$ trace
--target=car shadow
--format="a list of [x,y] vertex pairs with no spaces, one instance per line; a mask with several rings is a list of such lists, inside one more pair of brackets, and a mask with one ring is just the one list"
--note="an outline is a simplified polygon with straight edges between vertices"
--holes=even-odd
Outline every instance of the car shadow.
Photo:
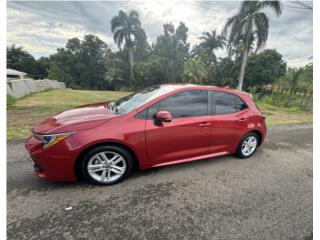
[[[103,185],[87,183],[87,182],[81,179],[75,182],[51,182],[44,179],[41,179],[33,175],[31,171],[26,174],[25,172],[20,174],[19,178],[13,178],[7,179],[7,191],[8,193],[13,190],[20,190],[18,191],[26,194],[32,191],[40,191],[78,189],[93,189],[99,187],[107,187]],[[130,183],[149,176],[159,174],[171,174],[174,172],[184,171],[192,169],[205,169],[209,166],[215,165],[227,161],[242,161],[242,160],[232,155],[223,156],[212,158],[202,159],[200,160],[170,165],[147,169],[145,170],[134,170],[128,177],[128,178],[121,182],[112,186],[130,185]]]

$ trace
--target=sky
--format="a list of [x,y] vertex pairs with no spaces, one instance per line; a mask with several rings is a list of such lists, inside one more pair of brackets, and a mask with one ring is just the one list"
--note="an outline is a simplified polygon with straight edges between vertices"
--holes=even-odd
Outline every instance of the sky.
[[[49,2],[41,1],[8,1],[7,6],[7,45],[21,46],[35,57],[48,56],[56,52],[57,48],[64,47],[69,38],[77,37],[82,39],[85,34],[95,34],[109,45],[115,51],[117,47],[113,41],[110,22],[112,18],[117,15],[119,10],[129,11],[134,9],[139,13],[142,24],[150,44],[163,32],[163,24],[171,22],[176,26],[182,21],[188,28],[188,40],[192,46],[200,42],[199,38],[203,32],[214,30],[221,32],[227,19],[238,12],[240,1],[167,1],[148,0],[144,1],[53,1]],[[282,54],[285,61],[292,67],[300,67],[312,61],[313,51],[313,11],[306,9],[298,9],[293,1],[283,1],[283,14],[279,18],[271,11],[265,10],[270,20],[269,36],[265,48],[275,49]],[[217,52],[217,57],[223,57],[227,54],[226,50]],[[313,1],[307,1],[303,2],[311,6]]]

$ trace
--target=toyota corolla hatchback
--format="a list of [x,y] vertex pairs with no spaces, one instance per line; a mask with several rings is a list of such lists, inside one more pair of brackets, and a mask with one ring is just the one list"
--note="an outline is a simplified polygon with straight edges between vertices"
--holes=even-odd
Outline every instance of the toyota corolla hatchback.
[[53,181],[74,181],[80,178],[84,178],[90,182],[108,185],[119,182],[128,176],[135,165],[138,169],[143,169],[197,160],[235,153],[240,158],[250,157],[262,143],[266,134],[265,120],[248,93],[224,88],[186,84],[165,84],[147,88],[141,91],[115,101],[97,103],[83,106],[60,113],[41,122],[32,129],[33,136],[27,140],[26,147],[34,163],[34,171],[37,176]]

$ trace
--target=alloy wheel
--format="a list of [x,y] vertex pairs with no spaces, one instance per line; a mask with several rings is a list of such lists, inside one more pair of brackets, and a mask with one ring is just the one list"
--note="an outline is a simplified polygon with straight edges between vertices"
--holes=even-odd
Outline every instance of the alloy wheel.
[[112,151],[103,151],[105,152],[101,152],[97,153],[90,158],[87,165],[87,171],[90,176],[98,182],[105,183],[109,183],[117,181],[117,180],[123,176],[126,171],[127,165],[125,160],[119,153]]
[[241,147],[241,151],[244,156],[246,156],[246,157],[251,155],[255,150],[257,146],[257,144],[258,142],[256,137],[254,136],[248,136],[243,142]]

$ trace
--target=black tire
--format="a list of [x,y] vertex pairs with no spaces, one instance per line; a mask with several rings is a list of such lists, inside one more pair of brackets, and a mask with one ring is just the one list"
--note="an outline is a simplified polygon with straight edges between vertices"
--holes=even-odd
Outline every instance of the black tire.
[[[254,132],[249,132],[251,133],[246,134],[242,139],[239,144],[237,148],[236,153],[235,155],[240,158],[243,159],[251,157],[255,152],[257,149],[258,148],[260,139],[258,135]],[[246,141],[250,136],[251,138],[251,136],[256,138],[257,144],[253,152],[248,155],[245,155],[242,151],[242,146],[245,140]]]
[[[85,153],[80,162],[80,170],[82,175],[88,182],[101,185],[110,185],[118,183],[125,179],[129,174],[132,170],[133,166],[133,158],[129,151],[128,152],[125,148],[118,146],[108,145],[104,145],[102,146],[98,146],[89,150],[89,151]],[[89,160],[95,155],[101,152],[114,152],[118,154],[124,159],[126,167],[124,172],[122,176],[119,178],[113,181],[107,182],[102,182],[95,179],[90,175],[87,168]]]

